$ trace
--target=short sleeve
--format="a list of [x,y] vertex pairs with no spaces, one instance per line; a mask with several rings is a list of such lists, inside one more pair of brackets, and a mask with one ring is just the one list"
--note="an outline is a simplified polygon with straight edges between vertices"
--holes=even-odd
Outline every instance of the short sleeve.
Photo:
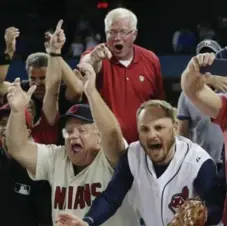
[[178,101],[177,112],[177,118],[180,120],[189,120],[190,118],[190,114],[188,108],[188,100],[187,100],[185,95],[184,92],[181,92],[181,94]]
[[222,105],[217,117],[215,117],[217,118],[213,120],[213,122],[219,125],[223,131],[226,130],[227,126],[227,116],[226,118],[227,114],[227,96],[225,95],[220,95],[222,101]]
[[54,169],[54,164],[56,160],[57,155],[59,152],[61,147],[60,146],[50,145],[37,144],[37,155],[36,174],[34,178],[30,172],[28,172],[31,179],[36,180],[45,180],[51,182],[53,169]]

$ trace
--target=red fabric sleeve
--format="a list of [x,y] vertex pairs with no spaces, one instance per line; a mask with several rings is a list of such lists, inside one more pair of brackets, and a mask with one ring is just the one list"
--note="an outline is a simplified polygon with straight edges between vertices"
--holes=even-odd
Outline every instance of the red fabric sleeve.
[[215,118],[217,119],[213,119],[213,122],[217,124],[221,127],[222,131],[225,131],[227,127],[227,97],[226,95],[222,95],[220,96],[222,101],[222,106],[217,117]]

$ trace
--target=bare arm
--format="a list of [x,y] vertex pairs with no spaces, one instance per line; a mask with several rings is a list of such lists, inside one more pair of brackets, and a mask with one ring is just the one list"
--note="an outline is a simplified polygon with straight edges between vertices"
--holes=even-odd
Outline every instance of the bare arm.
[[87,95],[94,119],[101,136],[103,150],[105,151],[106,156],[112,165],[114,166],[116,165],[118,161],[120,156],[125,149],[124,140],[123,142],[123,137],[120,126],[116,118],[109,108],[107,106],[96,89],[92,94]]
[[11,112],[8,122],[6,132],[6,143],[8,150],[9,154],[15,159],[24,167],[28,169],[34,176],[36,172],[37,152],[37,148],[35,143],[29,142],[28,138],[29,134],[28,135],[29,131],[26,127],[24,112],[23,110],[19,112]]
[[201,54],[196,57],[192,58],[183,74],[182,75],[181,82],[182,88],[187,96],[188,96],[196,107],[204,114],[213,118],[216,118],[221,108],[222,104],[221,97],[220,97],[211,89],[205,84],[205,80],[204,75],[202,75],[199,71],[199,67],[202,66],[208,65],[213,63],[214,57],[212,54]]
[[43,111],[48,122],[51,125],[55,124],[55,120],[58,112],[59,107],[58,104],[59,92],[61,80],[61,64],[60,66],[61,58],[59,57],[53,57],[49,56],[48,60],[48,64],[46,78],[46,89],[44,98],[43,103]]
[[62,76],[63,80],[66,85],[66,95],[65,93],[66,99],[71,100],[79,99],[82,97],[83,91],[83,84],[81,80],[76,75],[72,70],[68,64],[61,58],[60,63],[62,72]]
[[101,135],[102,146],[107,158],[114,167],[118,161],[120,156],[125,148],[123,137],[120,126],[116,118],[104,101],[95,87],[95,81],[96,75],[91,65],[87,64],[81,64],[77,66],[85,73],[84,82],[84,90],[89,102],[94,120],[99,131]]

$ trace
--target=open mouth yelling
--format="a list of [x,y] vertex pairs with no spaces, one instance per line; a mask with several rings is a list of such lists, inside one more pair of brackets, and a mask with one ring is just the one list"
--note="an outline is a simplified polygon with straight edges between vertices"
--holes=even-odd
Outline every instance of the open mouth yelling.
[[72,144],[71,147],[72,152],[75,154],[80,153],[83,149],[81,145],[79,144]]
[[158,151],[162,148],[162,144],[161,143],[157,143],[155,144],[151,144],[149,145],[149,149],[152,151]]
[[121,44],[115,44],[114,47],[116,50],[121,51],[123,49],[123,45]]

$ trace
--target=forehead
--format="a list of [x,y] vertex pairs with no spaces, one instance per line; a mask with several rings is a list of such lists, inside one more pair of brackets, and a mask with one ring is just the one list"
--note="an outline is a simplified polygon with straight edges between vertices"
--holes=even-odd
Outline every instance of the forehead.
[[120,18],[118,19],[117,19],[113,21],[109,24],[109,29],[130,29],[131,27],[131,23],[129,18]]
[[141,111],[138,117],[138,124],[141,125],[146,125],[156,123],[167,123],[167,121],[172,121],[171,118],[168,117],[166,112],[162,107],[158,106],[153,106],[149,107],[149,106],[147,107]]
[[42,67],[38,68],[31,66],[28,71],[29,76],[38,77],[42,77],[46,76],[46,69],[47,69],[46,67]]
[[91,125],[90,123],[87,123],[83,121],[70,117],[66,122],[65,124],[65,128],[74,127],[84,126],[87,127]]

